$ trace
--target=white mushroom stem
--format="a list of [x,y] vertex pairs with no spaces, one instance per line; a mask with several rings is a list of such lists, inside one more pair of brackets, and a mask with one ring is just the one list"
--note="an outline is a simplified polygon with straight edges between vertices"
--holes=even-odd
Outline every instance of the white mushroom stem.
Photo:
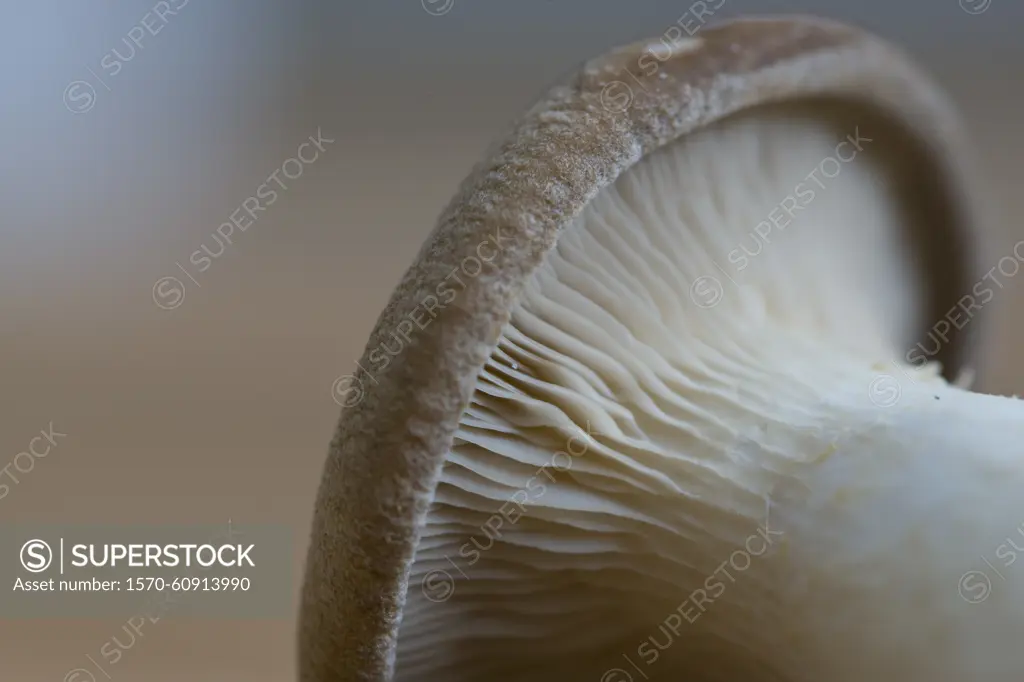
[[[1017,400],[971,394],[946,384],[933,364],[914,369],[896,359],[923,327],[924,281],[906,236],[904,200],[897,191],[900,157],[879,128],[829,118],[812,109],[765,110],[725,122],[646,158],[589,203],[527,285],[498,346],[482,372],[449,456],[416,555],[398,644],[397,679],[592,681],[663,679],[811,682],[1017,681],[1024,664],[1024,572],[1016,579],[1004,546],[1024,517],[1024,405]],[[803,190],[797,185],[855,131],[866,151],[844,161],[783,231],[755,230]]]
[[672,477],[690,483],[676,511],[693,524],[677,528],[681,535],[701,537],[685,550],[692,565],[677,582],[683,596],[629,652],[641,665],[650,664],[697,632],[730,643],[787,680],[948,679],[1011,680],[1024,663],[1017,636],[1024,631],[1024,573],[1015,577],[1013,564],[1024,540],[1016,531],[1024,521],[1024,457],[1024,401],[969,393],[921,373],[889,366],[890,375],[805,345],[783,356],[758,356],[770,366],[794,368],[749,384],[743,411],[722,421],[746,427],[734,435],[707,438],[714,453],[700,459],[713,475]]
[[893,407],[866,409],[855,385],[832,395],[849,402],[837,406],[828,428],[840,441],[834,452],[830,445],[817,460],[815,450],[792,449],[811,458],[781,477],[770,494],[773,530],[782,533],[783,552],[768,559],[766,570],[772,574],[767,593],[784,608],[774,626],[773,651],[790,653],[784,669],[789,679],[876,680],[891,679],[936,680],[940,679],[1019,680],[1024,662],[1019,636],[1024,632],[1024,576],[1014,564],[1024,541],[1018,530],[1024,522],[1024,401],[974,394],[939,383],[918,385],[905,381],[900,399]]

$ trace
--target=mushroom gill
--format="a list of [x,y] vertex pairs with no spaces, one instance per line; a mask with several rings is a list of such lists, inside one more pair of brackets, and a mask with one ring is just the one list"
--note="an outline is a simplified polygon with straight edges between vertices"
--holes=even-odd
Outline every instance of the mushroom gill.
[[[447,459],[415,556],[397,648],[396,680],[586,680],[616,682],[632,679],[749,680],[850,679],[873,669],[855,656],[868,650],[863,638],[823,644],[822,611],[862,597],[870,578],[854,576],[825,597],[816,564],[840,559],[808,555],[811,539],[793,550],[794,538],[815,535],[800,525],[805,473],[838,451],[860,447],[900,411],[951,391],[934,366],[913,367],[900,359],[924,321],[923,265],[915,261],[902,189],[913,164],[883,121],[849,113],[823,101],[763,107],[726,119],[645,157],[597,195],[563,230],[553,251],[529,281],[478,381]],[[867,560],[878,547],[842,561]],[[840,539],[819,540],[835,552]],[[955,575],[946,587],[956,600]],[[842,614],[830,627],[847,628]]]

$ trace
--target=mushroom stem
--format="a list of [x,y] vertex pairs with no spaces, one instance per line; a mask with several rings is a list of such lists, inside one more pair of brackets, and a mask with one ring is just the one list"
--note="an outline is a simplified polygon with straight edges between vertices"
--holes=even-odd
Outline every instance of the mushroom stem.
[[831,416],[812,429],[810,442],[801,441],[806,430],[765,437],[762,453],[792,448],[790,465],[770,477],[765,527],[776,545],[761,559],[754,559],[756,579],[742,581],[733,600],[748,617],[745,629],[766,648],[763,655],[789,680],[942,679],[1017,680],[1023,658],[1017,635],[1024,630],[1024,575],[1013,576],[1015,560],[1024,549],[1024,500],[1024,460],[1019,455],[1024,438],[1024,401],[971,393],[909,370],[889,375],[865,372],[859,381],[833,391]]

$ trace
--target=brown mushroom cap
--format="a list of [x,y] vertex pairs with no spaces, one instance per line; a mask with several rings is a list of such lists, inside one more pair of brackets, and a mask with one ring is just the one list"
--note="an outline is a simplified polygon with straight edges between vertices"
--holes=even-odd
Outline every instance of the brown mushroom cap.
[[[977,225],[983,212],[968,152],[947,102],[924,75],[897,50],[860,30],[813,18],[739,20],[706,29],[666,57],[666,47],[659,39],[634,43],[587,62],[570,80],[551,89],[465,180],[391,298],[369,340],[360,368],[373,367],[370,355],[462,266],[484,242],[497,245],[488,266],[477,276],[463,278],[455,299],[436,308],[436,318],[416,328],[384,370],[357,373],[353,404],[344,410],[328,455],[316,505],[300,622],[300,679],[304,682],[385,681],[393,674],[398,631],[417,543],[444,463],[483,366],[494,351],[524,285],[553,248],[561,231],[599,191],[651,152],[738,112],[775,103],[826,99],[888,121],[905,143],[915,172],[903,187],[918,243],[932,274],[929,309],[921,313],[923,328],[904,342],[908,348],[976,282]],[[959,332],[943,350],[941,358],[947,378],[963,369],[976,323]],[[658,68],[648,75],[636,65],[654,53]]]

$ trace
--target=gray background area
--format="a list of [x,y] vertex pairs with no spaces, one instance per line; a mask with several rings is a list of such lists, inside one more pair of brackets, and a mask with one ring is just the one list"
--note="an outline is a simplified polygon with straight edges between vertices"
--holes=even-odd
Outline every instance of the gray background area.
[[[4,2],[0,27],[0,83],[3,94],[0,172],[0,468],[51,424],[65,436],[0,498],[0,523],[217,524],[227,521],[286,524],[295,532],[292,594],[296,596],[313,496],[337,412],[330,388],[336,377],[350,372],[382,307],[445,203],[491,139],[546,86],[582,60],[619,43],[661,34],[685,12],[690,2],[547,0],[457,0],[444,16],[431,16],[418,1],[192,0],[148,34],[115,76],[100,64],[113,47],[127,55],[124,39],[155,2]],[[753,13],[819,13],[856,22],[900,43],[929,68],[957,101],[981,150],[988,185],[1003,219],[991,238],[1004,255],[1021,236],[1022,86],[1024,3],[996,0],[974,15],[954,1],[727,0],[717,18]],[[165,619],[147,629],[107,672],[112,680],[287,680],[294,675],[294,613],[281,618],[238,622]],[[92,620],[0,620],[0,679],[82,682],[103,678],[88,661],[122,631],[123,620],[99,617]],[[193,283],[185,280],[185,299],[172,311],[153,304],[153,283],[178,271],[211,234],[318,127],[335,142]],[[1024,304],[1024,274],[1000,291],[986,311],[993,326],[980,371],[982,389],[1009,394],[1024,388],[1024,365],[1016,356],[1024,332],[1018,314]],[[95,89],[94,107],[77,115],[64,106],[64,89],[79,79]]]

